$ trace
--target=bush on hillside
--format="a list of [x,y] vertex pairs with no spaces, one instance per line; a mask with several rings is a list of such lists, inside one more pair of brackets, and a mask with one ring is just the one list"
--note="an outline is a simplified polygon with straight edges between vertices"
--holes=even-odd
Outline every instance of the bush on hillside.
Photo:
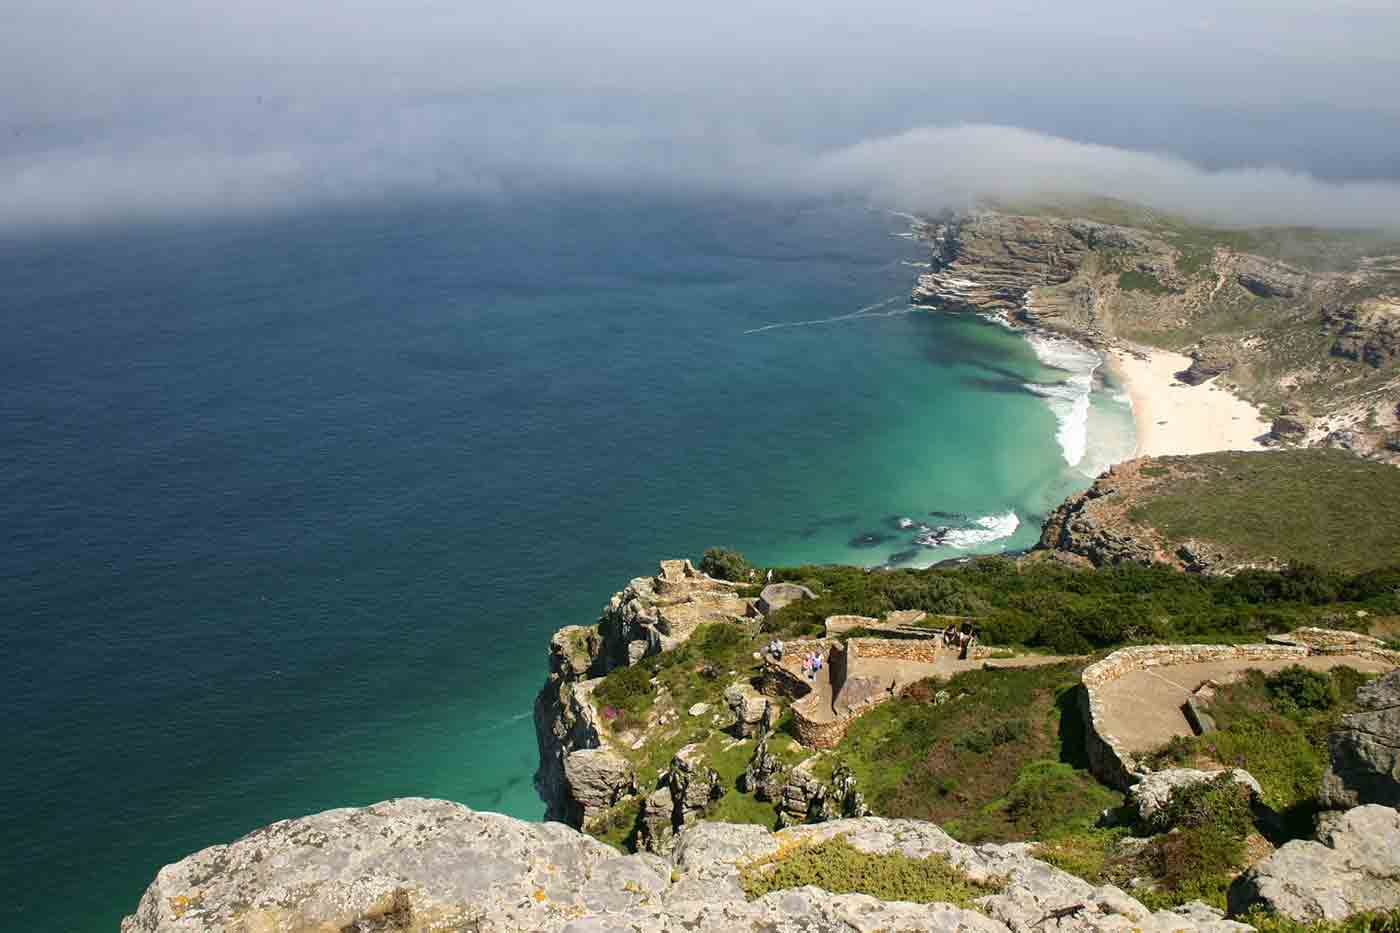
[[1265,678],[1266,684],[1273,697],[1275,707],[1285,714],[1300,712],[1321,712],[1335,707],[1340,700],[1339,687],[1328,673],[1306,669],[1300,665],[1291,665]]
[[749,579],[753,566],[740,552],[722,547],[712,547],[705,551],[699,566],[700,571],[714,578],[732,581],[743,581]]

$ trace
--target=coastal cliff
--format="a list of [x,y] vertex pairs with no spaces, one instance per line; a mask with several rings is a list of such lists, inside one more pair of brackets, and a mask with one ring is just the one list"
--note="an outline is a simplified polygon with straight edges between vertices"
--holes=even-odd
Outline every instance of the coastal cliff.
[[599,728],[600,712],[592,701],[592,692],[603,675],[684,644],[702,624],[748,620],[757,615],[755,598],[739,594],[740,585],[706,576],[684,560],[663,561],[657,576],[636,578],[612,597],[595,626],[566,626],[555,633],[550,643],[549,675],[534,704],[534,719],[541,761],[534,783],[546,805],[546,818],[579,827],[635,790],[635,778],[623,752],[629,739]]
[[1385,462],[1400,463],[1400,261],[1396,246],[1363,234],[1205,228],[1143,210],[1098,205],[1077,210],[977,211],[919,228],[930,245],[930,270],[920,277],[912,296],[914,304],[945,311],[982,313],[1019,325],[1058,332],[1100,349],[1117,348],[1130,352],[1173,351],[1190,357],[1176,378],[1191,387],[1211,380],[1283,419],[1265,440],[1275,445],[1333,447]]

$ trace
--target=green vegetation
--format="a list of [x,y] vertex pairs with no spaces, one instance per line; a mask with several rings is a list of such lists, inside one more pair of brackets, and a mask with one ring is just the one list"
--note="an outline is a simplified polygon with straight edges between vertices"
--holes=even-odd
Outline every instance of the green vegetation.
[[[776,578],[807,584],[819,597],[790,604],[769,617],[762,628],[789,637],[820,633],[825,617],[842,613],[878,616],[898,608],[977,617],[986,644],[1078,654],[1130,643],[1248,641],[1303,625],[1362,628],[1371,617],[1400,614],[1400,569],[1349,575],[1299,567],[1282,574],[1260,571],[1243,572],[1231,578],[1200,577],[1164,567],[1125,566],[1088,572],[1046,562],[983,558],[957,569],[897,570],[872,574],[859,568],[806,566],[775,571]],[[1375,526],[1400,525],[1366,519],[1357,537],[1400,533]],[[1400,552],[1400,545],[1375,557],[1379,560]],[[1392,473],[1400,483],[1400,471],[1374,464]],[[1271,459],[1286,456],[1283,452],[1265,455]]]
[[753,566],[740,552],[720,547],[713,547],[706,550],[699,565],[700,571],[714,578],[732,581],[743,581],[748,579],[754,570]]
[[977,897],[999,892],[1004,885],[974,882],[939,852],[920,860],[898,853],[873,855],[858,850],[843,836],[785,849],[741,869],[740,881],[749,898],[755,899],[771,892],[809,885],[814,885],[835,894],[862,893],[882,899],[921,903],[946,902],[969,908]]
[[874,811],[882,815],[932,820],[960,840],[972,842],[1042,838],[1091,826],[1102,809],[1122,804],[1122,796],[1103,787],[1084,770],[1082,726],[1074,700],[1081,664],[1061,664],[1035,668],[969,671],[944,682],[926,681],[857,720],[824,765],[847,764]]
[[1386,912],[1382,911],[1359,913],[1339,922],[1320,921],[1309,923],[1300,922],[1285,916],[1260,909],[1256,909],[1238,919],[1253,926],[1261,933],[1400,933],[1400,911]]
[[1328,760],[1326,737],[1344,713],[1352,709],[1357,688],[1367,680],[1366,675],[1346,666],[1319,673],[1295,665],[1269,676],[1252,670],[1241,681],[1220,687],[1209,708],[1218,730],[1202,736],[1177,738],[1150,759],[1154,766],[1240,767],[1246,769],[1261,783],[1264,803],[1283,814],[1286,835],[1306,835],[1316,809],[1315,796]]
[[1164,285],[1154,274],[1135,269],[1120,272],[1118,282],[1120,288],[1126,291],[1140,291],[1152,294],[1170,294],[1173,290]]
[[1400,553],[1400,522],[1376,520],[1379,515],[1400,514],[1400,471],[1384,464],[1362,460],[1343,451],[1310,449],[1255,453],[1225,452],[1189,457],[1161,457],[1160,466],[1172,470],[1176,477],[1144,493],[1146,500],[1131,510],[1130,519],[1155,527],[1171,540],[1203,539],[1226,550],[1231,558],[1241,560],[1277,558],[1333,570],[1356,572],[1393,564]]
[[684,709],[698,702],[714,702],[732,677],[730,670],[751,670],[754,666],[751,657],[754,639],[742,625],[735,623],[712,623],[698,627],[690,639],[677,649],[647,658],[635,665],[615,669],[607,674],[592,694],[605,722],[617,732],[642,726],[661,688],[668,690],[677,708]]

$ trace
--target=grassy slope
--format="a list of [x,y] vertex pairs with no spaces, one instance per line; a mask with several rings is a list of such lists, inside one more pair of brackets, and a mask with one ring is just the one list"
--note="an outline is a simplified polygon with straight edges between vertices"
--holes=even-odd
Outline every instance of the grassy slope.
[[1166,457],[1157,462],[1177,475],[1170,483],[1154,487],[1130,513],[1132,519],[1155,527],[1174,543],[1197,537],[1215,543],[1238,560],[1280,558],[1340,571],[1361,571],[1395,563],[1400,557],[1400,474],[1394,467],[1364,461],[1338,450],[1301,450],[1260,453],[1225,452],[1191,457]]
[[1039,668],[967,672],[945,683],[926,681],[858,720],[826,763],[829,768],[842,761],[853,770],[873,810],[881,815],[931,820],[964,842],[999,841],[1053,837],[1064,832],[1087,828],[1104,808],[1122,804],[1122,796],[1101,786],[1085,771],[1083,731],[1075,701],[1081,664],[1061,664]]

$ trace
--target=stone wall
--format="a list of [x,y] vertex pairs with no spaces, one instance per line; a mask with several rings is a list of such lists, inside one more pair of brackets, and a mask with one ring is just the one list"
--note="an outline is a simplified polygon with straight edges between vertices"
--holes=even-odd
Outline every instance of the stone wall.
[[1100,780],[1124,790],[1137,781],[1139,763],[1122,742],[1101,727],[1104,717],[1100,689],[1128,673],[1157,667],[1206,662],[1237,662],[1243,665],[1253,662],[1303,659],[1311,655],[1344,654],[1372,657],[1400,666],[1400,653],[1384,649],[1379,640],[1353,633],[1313,628],[1271,638],[1269,644],[1229,645],[1161,645],[1129,647],[1114,652],[1102,660],[1084,669],[1081,678],[1080,710],[1086,726],[1086,748],[1091,770]]

